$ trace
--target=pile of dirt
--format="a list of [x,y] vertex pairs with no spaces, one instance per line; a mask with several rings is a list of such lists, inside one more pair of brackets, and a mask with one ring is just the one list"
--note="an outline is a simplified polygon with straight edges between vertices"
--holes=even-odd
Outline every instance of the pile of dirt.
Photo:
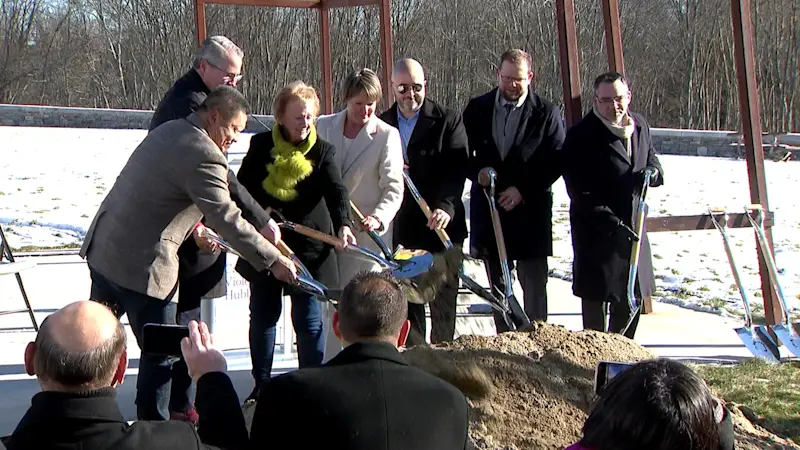
[[[560,326],[537,323],[524,332],[512,332],[490,337],[464,336],[452,342],[432,347],[415,347],[404,353],[410,363],[445,379],[462,389],[469,396],[471,437],[477,449],[563,449],[580,439],[582,426],[595,398],[593,391],[594,370],[599,361],[633,362],[654,357],[650,352],[633,341],[618,335],[590,331],[572,332]],[[800,449],[790,442],[777,437],[750,423],[737,408],[732,407],[738,449]]]

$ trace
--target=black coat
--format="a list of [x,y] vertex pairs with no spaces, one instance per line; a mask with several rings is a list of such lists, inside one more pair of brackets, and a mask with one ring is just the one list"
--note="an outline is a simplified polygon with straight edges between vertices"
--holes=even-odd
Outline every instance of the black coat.
[[[188,238],[179,248],[180,268],[179,275],[180,289],[179,310],[186,310],[198,307],[200,298],[207,294],[216,297],[225,295],[226,285],[224,277],[226,261],[225,253],[202,253],[192,238]],[[150,131],[167,121],[184,118],[195,112],[204,101],[210,91],[196,70],[191,69],[175,82],[162,99],[152,117],[149,127]],[[234,172],[229,170],[228,181],[231,198],[242,211],[242,216],[259,230],[267,224],[269,217],[248,192],[238,181]]]
[[157,450],[244,449],[247,445],[247,432],[236,393],[228,376],[221,373],[211,373],[200,378],[197,387],[197,400],[196,405],[200,418],[198,431],[190,424],[178,421],[136,421],[129,425],[120,412],[114,387],[83,393],[40,392],[33,397],[32,405],[10,437],[3,438],[3,442],[9,450],[137,450],[142,449]]
[[497,173],[496,193],[497,197],[507,188],[513,186],[518,189],[524,202],[508,212],[498,206],[499,214],[509,259],[518,260],[552,255],[552,184],[562,175],[561,148],[565,135],[563,121],[559,109],[530,90],[524,105],[517,133],[524,137],[513,146],[502,160],[492,134],[497,89],[471,100],[464,111],[464,124],[468,133],[471,158],[469,178],[473,181],[470,196],[470,243],[473,256],[485,259],[497,259],[497,248],[487,199],[482,188],[477,182],[477,174],[482,168],[493,167]]
[[[621,139],[613,134],[594,113],[590,112],[569,130],[563,149],[566,163],[564,177],[571,200],[570,217],[574,257],[573,264],[573,292],[576,296],[590,300],[610,301],[626,301],[631,243],[621,231],[620,221],[632,228],[634,206],[641,189],[643,169],[654,166],[660,174],[650,185],[659,187],[663,182],[663,173],[651,140],[649,125],[642,115],[632,114],[636,125],[634,136],[634,160],[632,164]],[[638,278],[642,296],[646,297],[652,294],[654,279],[649,244],[643,232]]]
[[347,347],[328,363],[319,367],[302,369],[273,378],[262,385],[254,415],[251,432],[251,450],[271,448],[277,436],[288,436],[285,448],[345,450],[386,450],[390,449],[439,450],[469,449],[467,401],[463,394],[450,384],[421,370],[409,366],[393,346],[382,343],[358,343]]
[[[407,147],[407,162],[409,175],[417,188],[432,210],[441,209],[450,215],[451,221],[445,229],[453,243],[463,243],[467,235],[465,209],[462,200],[462,195],[466,178],[468,161],[467,138],[461,117],[456,111],[443,107],[429,99],[425,99],[420,109],[418,118]],[[407,248],[435,251],[443,251],[443,245],[434,231],[427,228],[427,220],[411,194],[406,190],[401,207],[394,221],[394,243],[402,245]],[[398,112],[396,102],[392,107],[380,115],[381,119],[394,127],[398,127]]]
[[[310,227],[328,234],[337,234],[341,226],[349,223],[349,199],[346,187],[342,183],[340,170],[334,160],[335,149],[332,145],[319,138],[305,156],[313,164],[313,172],[306,178],[298,182],[295,188],[299,194],[295,200],[286,202],[280,200],[267,193],[262,184],[267,177],[267,165],[274,161],[271,151],[274,147],[272,131],[255,134],[251,139],[249,149],[238,172],[238,180],[253,196],[261,207],[265,209],[269,207],[279,211],[290,221]],[[332,246],[303,236],[290,230],[283,230],[282,239],[297,255],[315,277],[326,283],[338,283],[338,268]],[[249,264],[240,259],[236,267],[237,271],[251,282],[257,271]]]

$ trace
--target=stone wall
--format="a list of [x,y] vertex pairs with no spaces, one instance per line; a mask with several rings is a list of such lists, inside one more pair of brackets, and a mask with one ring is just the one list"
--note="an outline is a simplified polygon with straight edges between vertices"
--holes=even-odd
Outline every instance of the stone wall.
[[[81,128],[126,129],[147,129],[153,113],[151,110],[138,110],[59,107],[0,104],[0,126],[58,127]],[[249,116],[246,132],[260,132],[265,130],[274,123],[273,117],[264,115]]]
[[[81,128],[134,129],[147,129],[153,111],[135,110],[56,107],[0,104],[0,126],[62,127]],[[711,156],[737,158],[744,158],[741,134],[734,131],[710,131],[654,128],[651,133],[657,151],[662,154],[675,154],[697,156]],[[790,151],[800,154],[800,134],[767,135],[763,136],[765,157],[772,159],[780,159]],[[258,115],[249,117],[246,132],[261,132],[272,126],[274,120],[273,116]]]

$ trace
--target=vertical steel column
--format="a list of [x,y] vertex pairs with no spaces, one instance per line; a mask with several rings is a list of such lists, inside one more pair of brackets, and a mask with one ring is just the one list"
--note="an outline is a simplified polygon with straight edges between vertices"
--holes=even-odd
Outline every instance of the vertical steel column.
[[198,48],[206,38],[206,28],[205,9],[205,5],[204,0],[195,0],[194,4],[196,27],[196,37]]
[[326,114],[333,114],[333,85],[331,55],[329,9],[324,4],[319,7],[320,17],[320,49],[322,69],[323,101],[323,112]]
[[603,11],[608,62],[610,70],[624,74],[624,63],[621,32],[621,26],[618,0],[602,0]]
[[[742,125],[743,141],[746,153],[751,203],[761,204],[765,212],[769,212],[764,165],[761,119],[755,64],[754,36],[751,12],[751,0],[731,0],[731,8],[734,42],[734,52],[738,86],[738,96]],[[782,317],[780,305],[776,300],[776,294],[771,282],[763,254],[758,246],[757,247],[765,316],[768,324],[779,323]],[[768,242],[772,246],[771,228],[765,226],[765,232]]]
[[378,4],[380,9],[380,41],[382,58],[383,74],[382,80],[384,93],[383,100],[383,106],[381,109],[386,110],[393,102],[393,96],[391,92],[391,75],[394,62],[392,38],[390,0],[379,0]]
[[574,7],[574,0],[556,0],[556,7],[560,65],[562,82],[564,109],[566,127],[570,127],[582,118],[581,95],[580,69]]

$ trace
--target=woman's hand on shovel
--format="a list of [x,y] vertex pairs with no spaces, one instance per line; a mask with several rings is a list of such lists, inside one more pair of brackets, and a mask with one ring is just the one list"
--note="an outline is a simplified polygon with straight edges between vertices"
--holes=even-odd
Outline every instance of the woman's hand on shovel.
[[338,237],[341,241],[339,249],[343,249],[350,245],[357,245],[357,240],[349,226],[344,225],[340,228]]

